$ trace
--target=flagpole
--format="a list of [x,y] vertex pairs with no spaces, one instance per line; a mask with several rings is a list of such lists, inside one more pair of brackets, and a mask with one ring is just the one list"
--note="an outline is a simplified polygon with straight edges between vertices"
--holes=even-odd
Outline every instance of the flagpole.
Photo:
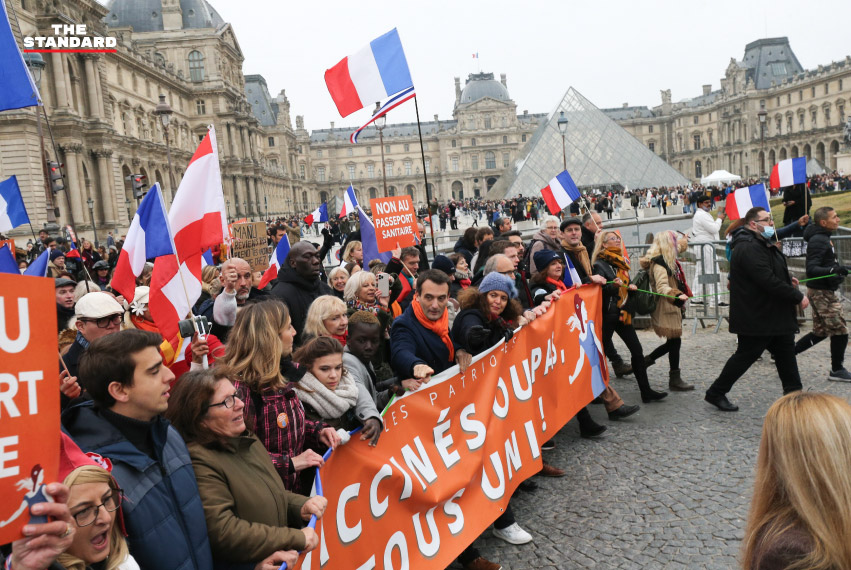
[[425,161],[424,148],[417,100],[417,96],[414,94],[415,109],[417,121],[418,132],[421,150],[421,155],[427,202],[427,212],[429,212],[429,224],[432,242],[432,249],[433,257],[437,256],[435,244],[433,216],[430,209],[431,194],[429,188],[426,165]]

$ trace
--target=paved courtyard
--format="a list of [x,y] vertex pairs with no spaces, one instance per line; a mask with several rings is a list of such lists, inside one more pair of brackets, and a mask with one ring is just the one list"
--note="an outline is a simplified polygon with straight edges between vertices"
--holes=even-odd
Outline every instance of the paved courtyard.
[[[721,413],[703,401],[703,394],[735,347],[735,337],[726,332],[726,322],[719,334],[713,334],[714,327],[700,330],[692,337],[688,321],[682,356],[683,378],[696,386],[695,392],[673,393],[661,403],[642,405],[633,376],[611,380],[626,402],[643,406],[639,414],[620,422],[608,422],[602,405],[589,407],[596,420],[610,429],[598,440],[580,439],[575,421],[569,422],[556,438],[556,450],[545,452],[545,460],[568,471],[561,479],[534,478],[540,488],[532,493],[517,493],[512,503],[519,523],[534,536],[534,542],[521,546],[508,545],[487,532],[476,543],[485,557],[502,564],[504,570],[593,568],[606,569],[655,569],[736,568],[752,490],[753,474],[764,415],[773,401],[782,395],[779,378],[767,353],[735,386],[729,398],[741,408],[737,413]],[[851,384],[828,382],[829,343],[825,342],[798,357],[804,388],[851,398]],[[657,389],[667,389],[667,357],[649,369],[651,384]],[[640,331],[639,336],[647,353],[661,342],[651,331]],[[617,350],[628,359],[628,352],[616,337]]]

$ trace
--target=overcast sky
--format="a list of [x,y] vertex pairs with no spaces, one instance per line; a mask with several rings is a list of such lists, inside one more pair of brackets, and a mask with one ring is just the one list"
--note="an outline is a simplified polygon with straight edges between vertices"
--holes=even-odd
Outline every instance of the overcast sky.
[[[742,59],[746,43],[766,37],[788,36],[793,50],[805,70],[843,59],[851,53],[851,3],[847,0],[714,0],[642,1],[446,0],[379,2],[328,0],[209,0],[224,19],[232,24],[245,57],[244,74],[263,74],[272,96],[286,88],[294,124],[296,115],[304,115],[307,129],[326,128],[332,120],[339,126],[359,126],[371,112],[363,110],[342,120],[324,85],[323,71],[394,26],[398,29],[418,95],[421,121],[451,117],[454,100],[454,76],[460,76],[463,84],[469,72],[507,73],[508,89],[519,111],[550,112],[571,85],[599,107],[616,107],[623,104],[655,106],[661,102],[659,90],[671,88],[674,101],[699,95],[703,84],[710,83],[715,90],[731,58]],[[389,122],[415,121],[412,101],[388,115]]]

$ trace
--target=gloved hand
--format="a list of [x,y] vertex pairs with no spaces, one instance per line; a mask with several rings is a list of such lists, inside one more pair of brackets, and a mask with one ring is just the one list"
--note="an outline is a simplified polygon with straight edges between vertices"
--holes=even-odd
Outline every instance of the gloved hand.
[[842,277],[846,277],[849,273],[849,271],[847,267],[836,265],[832,270],[833,273]]
[[490,338],[490,330],[480,325],[474,325],[468,330],[466,339],[468,347],[470,348],[470,352],[474,354],[488,347],[488,343]]
[[506,328],[504,332],[504,338],[506,343],[512,339],[514,332],[511,328]]

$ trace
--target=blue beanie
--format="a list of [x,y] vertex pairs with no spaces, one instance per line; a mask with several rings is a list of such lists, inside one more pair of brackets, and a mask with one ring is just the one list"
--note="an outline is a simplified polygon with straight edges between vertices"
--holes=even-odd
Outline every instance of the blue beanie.
[[56,248],[50,253],[49,257],[50,261],[55,261],[57,258],[66,256],[66,253],[62,250],[58,248]]
[[478,286],[478,291],[483,294],[494,290],[506,293],[510,299],[514,299],[518,297],[518,293],[513,281],[509,277],[497,272],[492,272],[485,276]]
[[533,256],[533,260],[537,271],[543,271],[551,263],[556,260],[561,259],[560,256],[551,250],[543,249],[536,252]]

